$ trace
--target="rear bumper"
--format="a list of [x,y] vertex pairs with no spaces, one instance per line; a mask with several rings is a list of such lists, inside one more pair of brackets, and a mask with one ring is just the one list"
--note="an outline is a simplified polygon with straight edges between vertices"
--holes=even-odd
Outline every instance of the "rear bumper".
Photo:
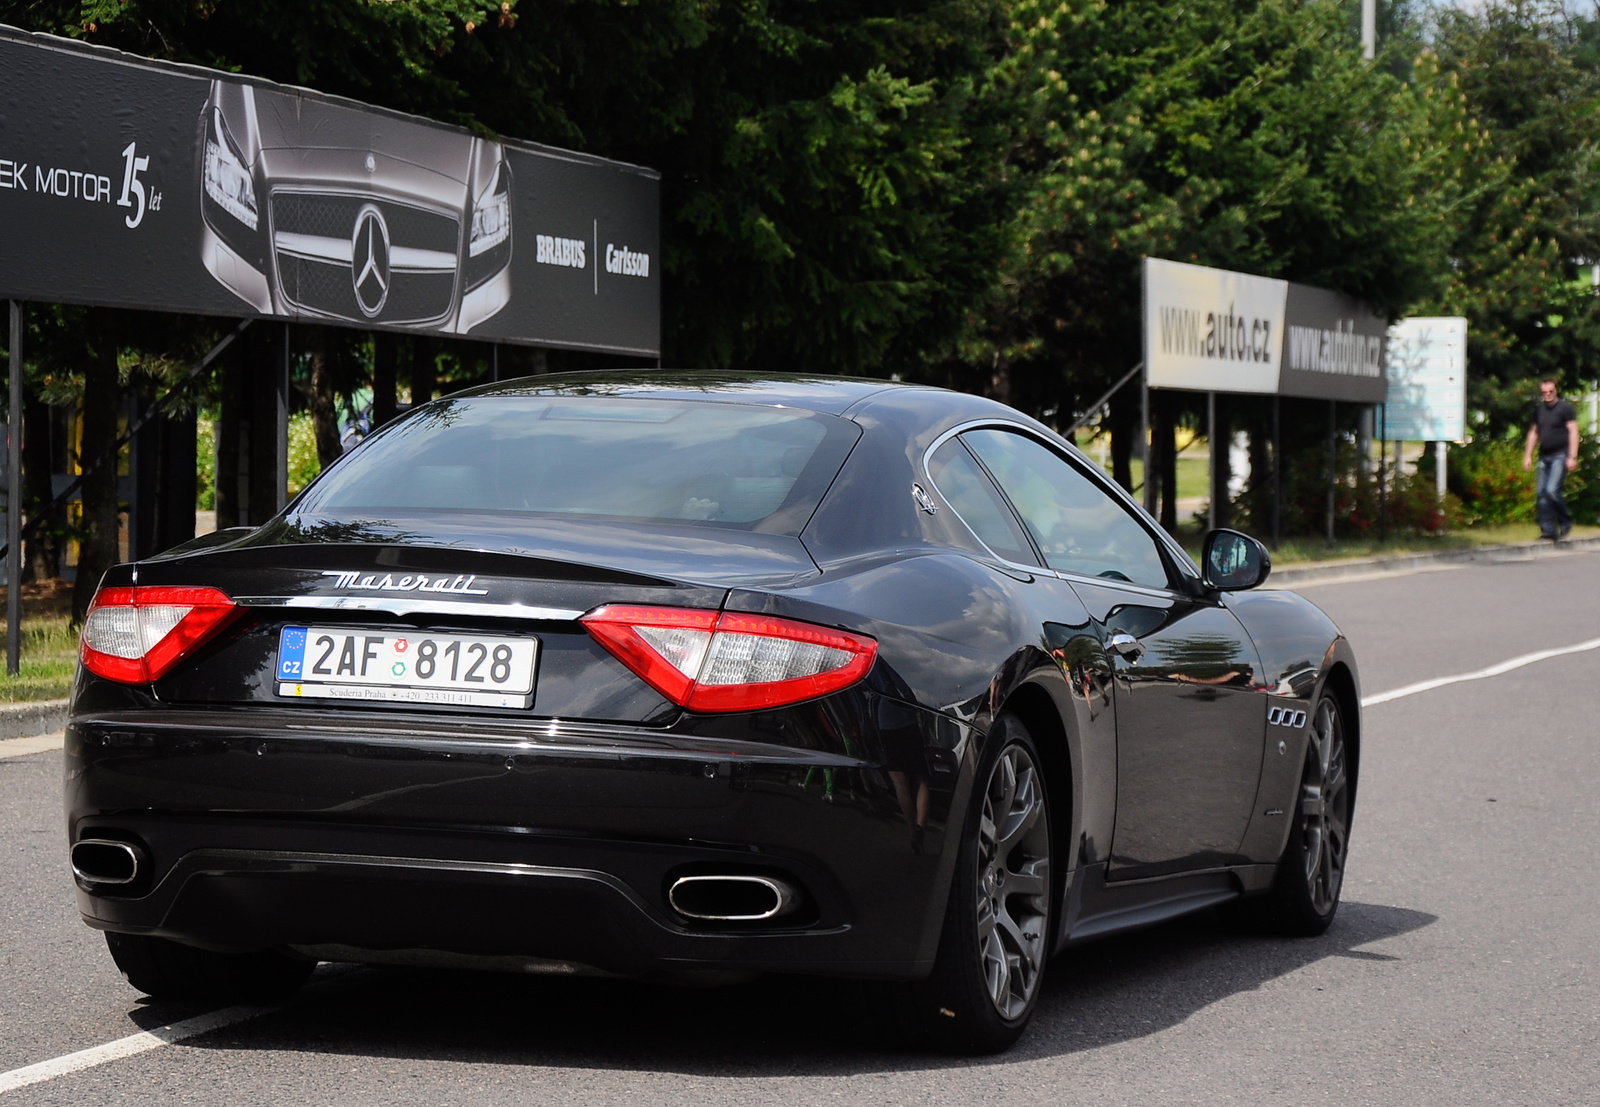
[[[66,735],[66,801],[70,839],[124,836],[144,846],[148,868],[125,890],[78,883],[78,908],[91,927],[162,936],[217,949],[329,946],[571,961],[618,973],[693,969],[774,970],[910,979],[927,973],[936,949],[952,858],[945,826],[968,777],[969,733],[943,716],[914,710],[922,756],[908,760],[903,729],[893,762],[771,744],[773,718],[735,718],[689,720],[672,732],[616,727],[533,726],[350,712],[333,719],[300,711],[187,711],[157,709],[74,716]],[[803,891],[802,907],[766,923],[706,924],[683,918],[668,904],[667,889],[678,875],[725,872],[779,875]],[[881,745],[858,726],[873,717],[870,693],[855,691],[854,749],[869,754]],[[907,815],[925,786],[927,816],[919,833]]]

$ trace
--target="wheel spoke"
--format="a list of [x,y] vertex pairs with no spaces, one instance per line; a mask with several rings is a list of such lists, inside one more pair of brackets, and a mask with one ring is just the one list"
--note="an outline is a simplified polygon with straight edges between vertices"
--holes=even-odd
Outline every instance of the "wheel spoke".
[[1020,870],[1008,871],[1004,889],[1007,896],[1038,896],[1047,894],[1049,879],[1047,858],[1026,863]]
[[1328,840],[1328,847],[1335,863],[1342,868],[1343,862],[1347,847],[1347,832],[1342,820],[1331,818],[1325,822],[1324,832]]
[[1322,794],[1331,800],[1337,797],[1344,788],[1347,780],[1342,759],[1335,763],[1329,775],[1324,781],[1321,788]]
[[978,836],[980,859],[985,860],[993,857],[996,853],[997,835],[996,827],[990,811],[986,808],[981,815]]
[[1331,846],[1331,842],[1325,834],[1321,851],[1321,880],[1324,892],[1323,903],[1319,904],[1319,909],[1331,905],[1337,886],[1337,875]]
[[982,949],[988,986],[991,997],[998,1007],[1004,1008],[1011,985],[1011,977],[1010,964],[1003,945],[998,934],[991,934],[983,944]]
[[1321,857],[1322,849],[1322,829],[1320,824],[1309,824],[1306,829],[1305,846],[1305,855],[1306,877],[1313,887],[1313,892],[1317,872]]
[[995,913],[991,909],[988,897],[980,894],[980,905],[978,910],[977,927],[978,934],[981,944],[986,944],[994,934],[997,926],[997,919]]
[[1019,782],[1016,797],[1017,807],[1003,816],[1001,836],[997,844],[998,853],[1004,857],[1035,826],[1043,810],[1043,805],[1034,786],[1033,774],[1029,772],[1026,779]]
[[[995,778],[990,787],[990,795],[994,800],[993,809],[996,822],[1003,826],[1010,813],[1015,801],[1017,786],[1016,767],[1010,755],[1000,758]],[[997,783],[1000,788],[1000,795],[994,796],[994,788]]]

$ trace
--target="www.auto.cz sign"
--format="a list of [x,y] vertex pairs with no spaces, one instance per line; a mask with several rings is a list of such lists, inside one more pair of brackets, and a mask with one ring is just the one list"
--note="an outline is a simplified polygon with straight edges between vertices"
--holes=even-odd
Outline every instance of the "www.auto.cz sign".
[[524,143],[486,138],[460,129],[304,90],[188,66],[167,65],[67,40],[0,27],[0,297],[228,316],[254,316],[646,355],[660,353],[659,176],[650,170]]
[[1191,390],[1274,394],[1381,404],[1385,399],[1384,349],[1387,323],[1360,300],[1306,285],[1149,257],[1143,265],[1145,378],[1151,387]]

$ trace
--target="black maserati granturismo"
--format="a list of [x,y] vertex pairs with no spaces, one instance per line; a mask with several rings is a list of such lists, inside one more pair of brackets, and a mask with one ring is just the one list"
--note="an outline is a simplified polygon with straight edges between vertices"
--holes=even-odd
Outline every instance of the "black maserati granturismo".
[[1337,909],[1360,759],[1359,688],[1353,652],[1332,621],[1292,591],[1251,591],[1271,570],[1266,549],[1237,531],[1212,531],[1198,567],[1117,485],[1050,429],[997,402],[938,389],[857,379],[645,373],[541,377],[477,388],[422,405],[361,443],[262,528],[225,530],[106,574],[85,623],[66,739],[66,815],[79,908],[133,985],[154,996],[261,997],[292,991],[320,960],[632,974],[795,972],[870,979],[918,1033],[950,1049],[998,1050],[1023,1032],[1051,956],[1070,944],[1217,905],[1285,934],[1320,934]]

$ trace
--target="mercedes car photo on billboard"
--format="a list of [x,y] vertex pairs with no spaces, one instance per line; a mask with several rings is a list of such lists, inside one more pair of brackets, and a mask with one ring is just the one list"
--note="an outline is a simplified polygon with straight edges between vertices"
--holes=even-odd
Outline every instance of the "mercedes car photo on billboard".
[[987,398],[879,381],[750,375],[611,374],[537,377],[469,390],[422,405],[365,439],[264,527],[227,530],[106,574],[86,620],[66,739],[66,817],[79,909],[135,986],[155,996],[260,999],[295,989],[318,960],[677,976],[771,971],[880,980],[903,1024],[954,1050],[1004,1049],[1028,1025],[1051,957],[1069,944],[1221,904],[1291,936],[1322,933],[1338,908],[1356,789],[1361,714],[1355,655],[1334,623],[1296,593],[1255,590],[1271,568],[1265,548],[1237,531],[1212,531],[1198,565],[1087,458],[1040,423]]
[[214,80],[201,120],[200,202],[205,224],[200,245],[203,264],[216,279],[261,314],[321,317],[332,321],[468,333],[509,303],[512,238],[509,170],[501,145],[476,136],[368,114],[285,92]]
[[0,26],[0,68],[9,94],[0,127],[0,295],[33,302],[68,303],[414,332],[654,358],[660,354],[659,174],[654,170],[459,127],[293,86],[128,55],[110,49]]

